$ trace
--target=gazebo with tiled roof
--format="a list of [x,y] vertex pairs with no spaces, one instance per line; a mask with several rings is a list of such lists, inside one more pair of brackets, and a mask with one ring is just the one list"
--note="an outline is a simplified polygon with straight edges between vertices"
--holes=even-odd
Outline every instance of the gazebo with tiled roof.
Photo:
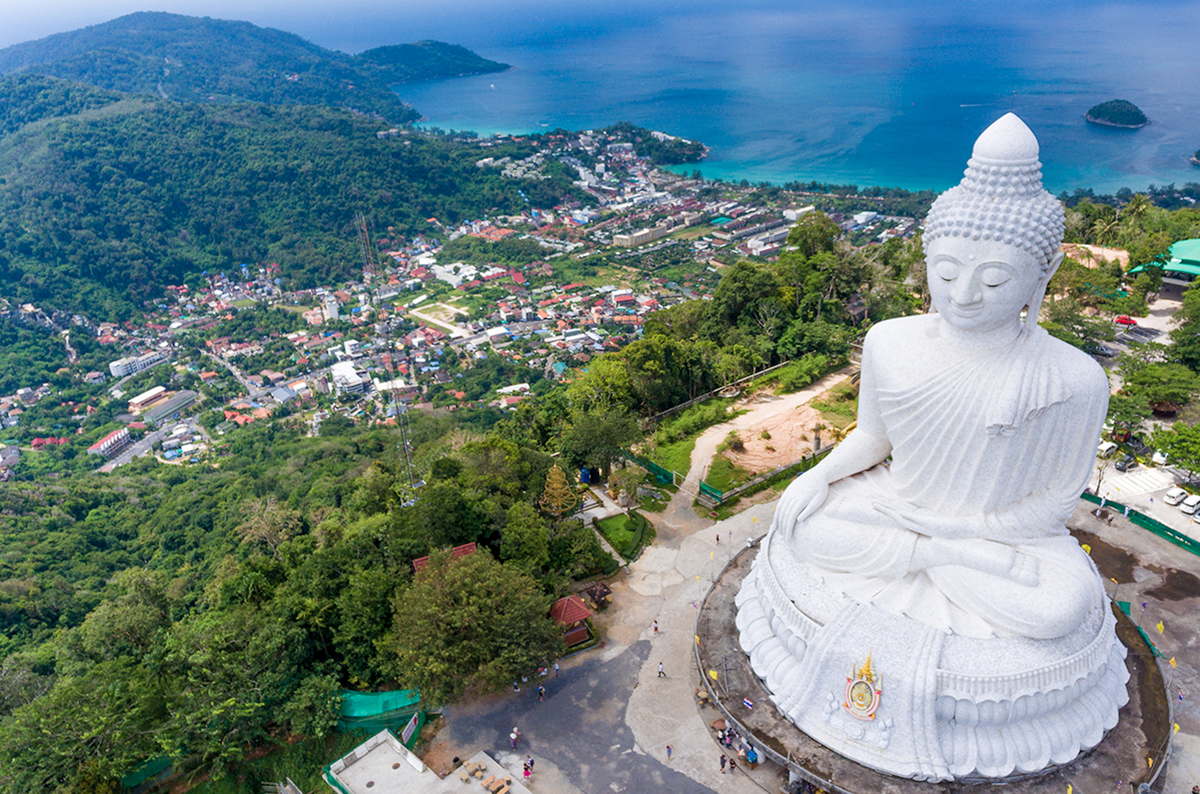
[[552,607],[549,613],[554,621],[564,628],[564,641],[569,646],[577,645],[589,639],[590,633],[586,622],[593,614],[579,595],[571,595],[558,600]]

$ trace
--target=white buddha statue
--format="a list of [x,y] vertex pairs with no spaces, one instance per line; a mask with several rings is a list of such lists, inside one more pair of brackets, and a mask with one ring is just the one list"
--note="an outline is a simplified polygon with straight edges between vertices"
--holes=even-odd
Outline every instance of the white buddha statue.
[[[1095,566],[1064,527],[1091,472],[1108,398],[1107,377],[1090,357],[1047,334],[1036,322],[1047,284],[1062,259],[1063,209],[1042,187],[1037,140],[1011,112],[979,136],[963,182],[936,199],[923,233],[933,313],[887,321],[872,327],[864,343],[857,428],[817,466],[792,482],[778,503],[772,529],[738,598],[741,643],[781,709],[808,733],[851,758],[891,773],[926,779],[1003,776],[1064,763],[1099,741],[1125,700],[1124,648],[1117,642],[1103,587]],[[851,702],[850,683],[864,669],[859,686],[874,708]],[[852,670],[844,692],[821,692],[823,675],[834,686]]]

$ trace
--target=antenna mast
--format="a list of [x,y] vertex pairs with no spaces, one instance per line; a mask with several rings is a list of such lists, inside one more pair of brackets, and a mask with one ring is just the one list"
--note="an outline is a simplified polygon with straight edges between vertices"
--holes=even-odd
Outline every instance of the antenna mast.
[[373,284],[378,274],[378,265],[366,218],[362,212],[357,212],[355,219],[355,224],[358,235],[363,262],[364,280]]

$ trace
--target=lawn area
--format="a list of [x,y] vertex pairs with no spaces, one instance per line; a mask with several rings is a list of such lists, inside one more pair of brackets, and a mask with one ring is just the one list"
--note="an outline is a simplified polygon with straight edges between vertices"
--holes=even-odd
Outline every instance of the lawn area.
[[699,434],[689,438],[672,443],[659,446],[648,456],[655,462],[682,475],[686,475],[690,468],[690,458],[695,446]]
[[722,455],[718,455],[712,462],[705,481],[714,488],[722,492],[728,491],[735,487],[744,483],[754,476],[753,472],[738,466]]
[[643,544],[653,539],[654,531],[646,518],[635,512],[629,512],[597,520],[596,525],[603,536],[616,551],[627,560],[633,559]]
[[846,383],[842,383],[809,404],[819,412],[824,421],[840,429],[844,429],[856,420],[858,391],[857,387]]
[[648,495],[639,501],[639,509],[644,512],[655,513],[659,513],[663,512],[669,503],[673,493],[679,490],[673,486],[660,485],[656,482],[651,486],[645,486],[652,489],[661,495],[661,498]]
[[715,398],[689,408],[661,422],[646,450],[645,455],[655,462],[682,475],[686,475],[690,468],[690,459],[697,437],[708,428],[728,421],[746,411],[729,413],[730,400]]

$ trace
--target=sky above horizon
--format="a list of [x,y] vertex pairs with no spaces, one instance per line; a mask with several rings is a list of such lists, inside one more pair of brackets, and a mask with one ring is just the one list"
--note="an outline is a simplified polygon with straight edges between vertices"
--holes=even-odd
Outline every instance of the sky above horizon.
[[[138,11],[158,11],[245,21],[294,33],[329,48],[352,53],[376,46],[433,38],[470,47],[508,44],[506,37],[538,38],[601,23],[606,28],[645,25],[647,14],[689,16],[710,7],[729,7],[721,0],[575,0],[570,5],[547,0],[421,0],[341,0],[334,6],[326,0],[39,0],[0,0],[0,48],[96,24]],[[739,9],[777,9],[784,5],[818,22],[853,15],[866,30],[874,29],[899,8],[894,0],[809,0],[795,5],[774,0],[744,0]],[[1009,0],[1001,12],[1009,19],[1027,9],[1030,28],[1054,25],[1080,21],[1089,16],[1129,9],[1131,0],[1067,0],[1048,6],[1041,0]],[[950,21],[973,18],[984,22],[999,10],[991,3],[962,0],[900,0],[907,17],[923,18],[933,28]],[[1187,8],[1190,0],[1168,0],[1162,4]]]

